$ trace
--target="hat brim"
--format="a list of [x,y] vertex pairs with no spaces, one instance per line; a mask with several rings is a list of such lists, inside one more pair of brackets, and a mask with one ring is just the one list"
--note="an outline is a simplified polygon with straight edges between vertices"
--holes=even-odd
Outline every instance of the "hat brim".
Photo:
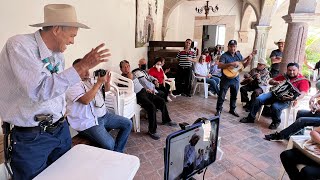
[[277,44],[279,43],[286,43],[281,41],[281,42],[279,40],[278,42],[274,42],[275,45],[279,45]]
[[29,25],[29,26],[34,27],[40,27],[55,26],[62,26],[75,27],[87,29],[89,29],[91,28],[81,23],[75,22],[56,22],[54,23],[41,23]]

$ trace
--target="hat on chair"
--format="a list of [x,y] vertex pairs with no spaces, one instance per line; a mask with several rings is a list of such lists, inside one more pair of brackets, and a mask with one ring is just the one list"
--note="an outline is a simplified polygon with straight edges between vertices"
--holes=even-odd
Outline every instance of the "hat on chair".
[[66,4],[49,4],[44,7],[44,22],[42,23],[34,24],[29,26],[36,27],[56,26],[62,26],[75,27],[89,29],[89,27],[83,24],[78,22],[75,9],[73,6]]

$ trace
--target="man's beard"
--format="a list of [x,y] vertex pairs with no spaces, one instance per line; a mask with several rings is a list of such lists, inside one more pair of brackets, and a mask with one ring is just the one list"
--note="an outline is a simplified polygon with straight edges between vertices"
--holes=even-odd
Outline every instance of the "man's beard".
[[294,76],[288,75],[289,78],[292,79],[297,77],[299,75],[292,75]]

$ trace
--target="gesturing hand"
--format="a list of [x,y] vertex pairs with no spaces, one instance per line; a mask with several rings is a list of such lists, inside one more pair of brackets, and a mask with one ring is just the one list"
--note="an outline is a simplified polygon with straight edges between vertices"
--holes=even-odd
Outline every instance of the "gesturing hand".
[[111,56],[110,52],[109,54],[109,49],[106,49],[102,47],[106,44],[103,43],[98,46],[85,55],[80,62],[74,65],[74,67],[78,73],[79,74],[92,68],[102,62],[107,62],[109,56]]
[[100,63],[103,62],[107,62],[108,58],[111,54],[109,53],[109,49],[105,49],[102,47],[106,44],[103,43],[98,46],[90,51],[90,52],[85,55],[81,61],[86,68],[89,69],[93,68],[94,67]]

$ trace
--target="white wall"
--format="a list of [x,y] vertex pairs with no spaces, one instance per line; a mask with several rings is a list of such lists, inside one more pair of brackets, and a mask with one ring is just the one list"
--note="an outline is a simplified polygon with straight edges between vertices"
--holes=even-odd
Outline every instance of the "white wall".
[[[0,21],[2,25],[0,29],[0,48],[2,48],[8,38],[16,34],[34,33],[38,29],[27,26],[31,24],[43,22],[43,9],[44,5],[52,3],[65,3],[73,5],[76,8],[79,21],[80,21],[92,28],[88,30],[80,29],[73,45],[69,46],[65,53],[66,63],[66,67],[69,67],[76,58],[82,57],[92,48],[103,42],[110,49],[112,56],[108,62],[100,65],[100,67],[106,68],[120,73],[119,66],[119,62],[124,59],[130,60],[132,67],[136,67],[139,59],[143,57],[147,58],[147,47],[135,48],[135,41],[136,5],[135,0],[97,0],[93,1],[69,0],[34,0],[30,1],[12,0],[0,0],[1,4],[0,9]],[[161,33],[163,6],[163,0],[158,0],[159,7],[158,11],[159,17],[157,17],[158,23],[156,23],[155,33],[156,40],[161,40]]]
[[[205,3],[205,1],[185,1],[174,9],[170,15],[168,21],[168,30],[167,35],[165,38],[166,40],[177,41],[183,41],[188,38],[194,38],[194,28],[195,16],[205,16],[204,11],[202,14],[198,14],[195,10],[196,7],[202,7]],[[236,29],[238,30],[240,26],[240,18],[241,2],[238,0],[229,0],[227,1],[219,1],[218,3],[219,11],[215,13],[211,11],[209,12],[209,16],[232,15],[237,15],[237,20]],[[214,1],[209,3],[209,5],[214,6],[218,2]],[[216,23],[211,25],[218,25],[220,22],[216,22]]]
[[[217,26],[215,25],[209,25],[208,27],[208,31],[209,39],[205,41],[204,42],[204,47],[201,48],[204,48],[213,47],[217,44],[215,44],[217,36]],[[199,43],[201,43],[200,41]]]

